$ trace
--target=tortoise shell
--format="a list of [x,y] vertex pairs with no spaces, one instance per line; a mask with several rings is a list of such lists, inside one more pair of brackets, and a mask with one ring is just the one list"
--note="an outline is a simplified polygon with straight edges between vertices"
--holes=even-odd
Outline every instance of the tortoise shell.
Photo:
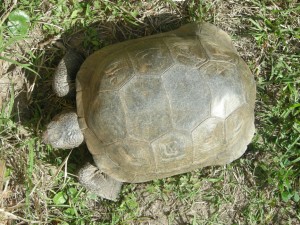
[[80,125],[88,147],[98,168],[105,173],[120,181],[127,182],[143,182],[187,172],[205,166],[226,164],[240,157],[245,151],[254,134],[254,107],[256,90],[253,76],[245,63],[238,55],[232,44],[230,37],[223,31],[208,23],[191,23],[183,26],[177,30],[134,40],[127,41],[106,47],[97,51],[86,59],[77,75],[76,81],[77,99],[77,111]]

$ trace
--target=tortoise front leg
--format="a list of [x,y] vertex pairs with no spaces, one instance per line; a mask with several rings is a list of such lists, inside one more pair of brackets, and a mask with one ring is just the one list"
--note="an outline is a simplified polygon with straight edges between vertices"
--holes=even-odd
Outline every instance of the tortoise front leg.
[[116,201],[119,195],[121,189],[122,183],[103,173],[95,166],[89,163],[87,163],[84,167],[80,169],[78,174],[80,183],[87,189],[93,193],[94,193],[99,196],[110,200]]
[[62,59],[59,63],[56,70],[54,74],[53,85],[53,89],[57,96],[61,97],[69,95],[74,96],[75,96],[76,91],[75,90],[75,81],[76,75],[79,70],[82,63],[83,63],[84,59],[79,53],[74,50],[68,50],[64,57]]

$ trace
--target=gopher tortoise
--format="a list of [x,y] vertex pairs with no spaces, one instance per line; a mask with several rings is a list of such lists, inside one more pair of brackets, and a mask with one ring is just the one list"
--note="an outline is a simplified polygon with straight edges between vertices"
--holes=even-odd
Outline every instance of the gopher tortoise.
[[238,55],[228,34],[207,22],[187,24],[176,30],[134,40],[130,40],[103,48],[90,55],[80,67],[82,59],[74,53],[67,53],[60,63],[54,77],[54,90],[60,97],[72,93],[72,76],[76,75],[76,95],[77,111],[60,114],[49,124],[44,134],[44,141],[56,148],[75,148],[85,141],[96,165],[87,164],[79,171],[79,179],[84,186],[101,197],[114,200],[118,197],[122,182],[144,182],[188,172],[206,166],[227,164],[240,157],[244,153],[254,134],[254,107],[256,91],[254,78],[246,64]]

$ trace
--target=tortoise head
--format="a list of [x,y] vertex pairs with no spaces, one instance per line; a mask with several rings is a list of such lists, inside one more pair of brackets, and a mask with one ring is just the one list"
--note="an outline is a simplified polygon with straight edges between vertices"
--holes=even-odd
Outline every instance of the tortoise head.
[[43,139],[44,143],[49,144],[51,144],[54,148],[58,148],[69,149],[77,147],[84,141],[84,138],[79,126],[77,116],[78,115],[74,112],[69,112],[67,113],[63,113],[58,115],[48,124],[47,129],[44,133],[43,135]]

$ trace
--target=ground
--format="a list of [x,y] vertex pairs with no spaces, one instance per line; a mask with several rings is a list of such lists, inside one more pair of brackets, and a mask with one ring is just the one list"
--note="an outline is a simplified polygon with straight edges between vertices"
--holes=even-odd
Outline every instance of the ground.
[[[4,1],[0,8],[1,43],[0,48],[0,137],[0,184],[2,188],[0,202],[0,224],[200,224],[300,224],[299,199],[300,124],[299,119],[300,112],[299,93],[300,65],[299,61],[300,43],[300,7],[296,0],[252,0],[240,1],[236,0],[178,1],[116,1],[62,1],[58,0],[29,2],[24,0],[17,1]],[[42,143],[41,135],[47,124],[57,113],[74,107],[74,100],[69,98],[64,99],[56,98],[51,89],[52,76],[56,66],[67,48],[73,47],[86,56],[103,47],[118,42],[174,29],[182,24],[199,20],[203,20],[212,23],[226,31],[232,37],[234,46],[253,72],[257,83],[256,124],[256,134],[246,153],[238,160],[228,165],[203,168],[185,174],[141,184],[124,184],[120,199],[116,202],[101,199],[88,192],[78,183],[76,174],[81,162],[78,158],[86,157],[86,149],[84,145],[71,151],[55,149]],[[20,22],[25,31],[13,31],[10,24],[16,19],[12,16],[18,10],[27,14],[30,22]]]

